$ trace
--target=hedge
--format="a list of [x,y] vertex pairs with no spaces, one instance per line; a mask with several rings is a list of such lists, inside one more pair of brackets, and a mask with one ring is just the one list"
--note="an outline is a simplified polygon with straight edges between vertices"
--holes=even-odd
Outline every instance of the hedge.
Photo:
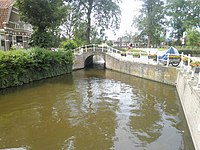
[[185,56],[186,55],[191,54],[191,56],[200,56],[200,50],[178,50],[180,54],[183,52]]
[[33,49],[23,50],[19,50],[4,52],[5,51],[0,51],[0,89],[15,86],[17,86],[34,81],[63,74],[72,72],[73,56],[71,52],[69,51],[57,50],[59,51],[53,52],[45,49],[37,48],[31,48]]

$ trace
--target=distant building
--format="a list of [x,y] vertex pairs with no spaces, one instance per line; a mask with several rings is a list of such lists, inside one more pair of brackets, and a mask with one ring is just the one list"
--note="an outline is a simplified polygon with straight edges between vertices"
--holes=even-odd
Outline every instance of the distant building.
[[129,43],[131,43],[125,39],[121,38],[118,38],[117,41],[113,41],[113,47],[122,48],[127,48]]
[[28,43],[32,33],[32,26],[21,21],[19,15],[18,10],[17,8],[13,6],[15,1],[16,0],[0,0],[0,49],[5,51],[10,49],[13,45],[26,48],[28,47]]

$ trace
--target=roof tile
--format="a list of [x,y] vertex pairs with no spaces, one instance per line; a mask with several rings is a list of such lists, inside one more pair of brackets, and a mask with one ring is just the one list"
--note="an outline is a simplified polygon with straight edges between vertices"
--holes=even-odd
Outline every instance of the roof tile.
[[3,22],[6,22],[6,20],[8,16],[9,11],[9,7],[11,6],[14,1],[15,0],[0,0],[0,29],[2,29],[4,27]]
[[15,0],[0,0],[0,8],[9,8],[14,1]]

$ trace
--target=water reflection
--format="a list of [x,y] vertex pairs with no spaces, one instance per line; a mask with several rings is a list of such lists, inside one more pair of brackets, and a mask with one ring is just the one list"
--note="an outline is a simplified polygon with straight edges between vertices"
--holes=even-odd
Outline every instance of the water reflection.
[[125,149],[127,150],[132,149],[145,150],[143,149],[153,150],[157,149],[172,150],[185,149],[190,150],[194,149],[191,140],[178,99],[175,88],[161,84],[122,74],[108,70],[90,69],[86,69],[85,71],[81,70],[62,76],[37,82],[17,88],[10,89],[1,91],[0,100],[0,149],[7,148],[17,148],[22,147],[25,149],[62,149],[91,150]]
[[135,108],[131,110],[130,123],[131,128],[134,135],[139,139],[140,143],[144,143],[148,144],[153,142],[157,140],[161,135],[161,133],[163,129],[163,124],[161,116],[162,109],[160,108],[161,106],[154,97],[148,95],[144,98],[137,97],[137,101],[139,100],[137,108],[136,107],[132,107]]

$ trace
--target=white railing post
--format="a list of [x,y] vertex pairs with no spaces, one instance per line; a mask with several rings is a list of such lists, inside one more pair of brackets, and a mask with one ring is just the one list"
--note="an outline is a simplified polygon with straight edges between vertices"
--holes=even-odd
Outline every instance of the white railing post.
[[79,54],[81,51],[81,47],[79,47]]
[[85,50],[86,48],[86,53],[87,51],[87,44]]
[[141,50],[139,54],[140,56],[139,61],[141,64]]
[[194,80],[194,71],[192,69],[191,79]]
[[169,64],[169,58],[170,54],[168,52],[167,57],[168,55],[167,60],[167,65],[166,65],[168,68]]
[[181,56],[181,64],[180,62],[181,66],[180,64],[181,68],[182,68],[184,64],[183,61],[184,55],[182,51]]
[[149,61],[150,51],[148,51],[147,60],[148,65],[149,63]]
[[93,51],[95,51],[95,44],[93,44]]
[[188,60],[187,71],[189,74],[190,68],[190,53],[188,56]]
[[102,53],[103,51],[103,43],[102,45]]
[[189,53],[188,58],[188,66],[190,66],[190,62],[191,56]]
[[156,60],[157,66],[159,64],[159,60],[158,51],[156,54],[157,56]]
[[197,88],[200,88],[200,71],[199,73],[198,79]]

